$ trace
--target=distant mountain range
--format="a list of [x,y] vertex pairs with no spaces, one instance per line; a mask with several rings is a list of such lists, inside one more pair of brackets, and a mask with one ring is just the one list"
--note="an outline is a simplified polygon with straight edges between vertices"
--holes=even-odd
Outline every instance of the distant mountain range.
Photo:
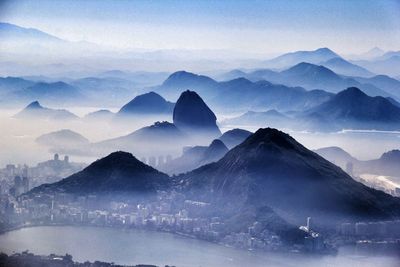
[[373,97],[367,95],[357,88],[351,87],[337,94],[333,98],[326,102],[305,112],[306,116],[317,116],[325,123],[338,125],[340,128],[365,129],[400,129],[400,108],[389,100],[381,96]]
[[300,51],[288,53],[266,61],[264,62],[265,66],[270,68],[281,69],[289,67],[298,64],[302,62],[307,62],[313,64],[317,64],[321,62],[327,61],[331,59],[340,57],[340,56],[328,48],[320,48],[313,51]]
[[355,60],[351,62],[365,68],[377,74],[387,75],[394,76],[399,76],[400,74],[399,68],[400,66],[400,51],[390,51],[382,55],[369,60]]
[[[187,89],[195,91],[201,95],[211,108],[218,110],[230,111],[234,110],[263,109],[267,108],[281,110],[301,110],[312,107],[328,100],[332,94],[319,90],[308,91],[300,87],[290,87],[282,85],[273,84],[266,81],[252,82],[244,78],[240,78],[225,82],[218,82],[207,77],[185,72],[178,72],[171,75],[167,87],[164,84],[158,87],[151,88],[162,95],[169,96],[171,91],[175,92],[182,92]],[[181,79],[190,87],[182,87]]]
[[389,151],[383,154],[380,158],[376,159],[368,160],[360,160],[354,157],[347,152],[342,149],[338,147],[327,147],[318,149],[314,151],[328,160],[346,170],[346,167],[350,162],[351,166],[352,175],[367,174],[371,174],[389,176],[397,177],[400,170],[400,150],[397,149]]
[[[302,62],[294,66],[279,72],[268,70],[258,70],[246,73],[244,72],[234,72],[240,77],[244,77],[253,81],[254,82],[264,80],[277,84],[283,84],[289,86],[301,86],[309,90],[316,89],[321,89],[329,92],[336,93],[343,90],[348,87],[358,87],[370,96],[382,96],[400,99],[400,90],[396,85],[388,84],[384,87],[389,90],[385,90],[380,88],[377,83],[371,82],[374,79],[348,77],[339,75],[334,72],[330,69],[322,65],[318,65]],[[232,79],[233,73],[229,71],[226,75]]]

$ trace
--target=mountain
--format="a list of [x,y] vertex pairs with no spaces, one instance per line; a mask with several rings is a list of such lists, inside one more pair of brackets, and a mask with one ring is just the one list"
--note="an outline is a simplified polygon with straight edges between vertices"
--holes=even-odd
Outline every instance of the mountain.
[[371,84],[377,87],[394,96],[398,99],[400,99],[400,81],[396,79],[390,77],[386,75],[378,75],[368,78],[362,78],[358,77],[353,79],[355,79],[359,82],[365,84]]
[[153,156],[168,155],[180,153],[182,147],[188,144],[188,136],[173,124],[165,121],[163,122],[157,122],[150,126],[147,126],[137,130],[127,135],[106,140],[92,144],[92,148],[100,154],[108,153],[112,151],[123,150],[134,153],[135,155],[146,156]]
[[33,85],[17,91],[13,92],[9,97],[9,99],[19,101],[32,101],[36,99],[39,101],[59,105],[74,104],[74,105],[83,103],[87,98],[81,93],[79,89],[64,82],[53,82],[55,83],[38,82]]
[[21,90],[28,87],[32,86],[35,82],[18,77],[0,77],[0,96],[4,96],[13,92]]
[[331,60],[329,59],[341,57],[328,48],[320,48],[313,51],[300,51],[288,53],[266,61],[264,63],[266,67],[279,69],[284,68],[295,65],[302,62],[306,62],[314,64],[318,64],[321,62]]
[[373,59],[384,55],[385,53],[386,52],[378,47],[375,47],[360,55],[359,58],[364,59]]
[[335,95],[332,99],[306,112],[308,115],[313,114],[317,114],[329,123],[337,124],[341,127],[354,129],[360,127],[370,129],[400,129],[400,108],[394,105],[387,99],[383,97],[372,97],[367,95],[357,88],[351,87]]
[[221,134],[219,129],[216,123],[217,118],[213,112],[196,92],[187,90],[183,92],[177,101],[174,108],[173,113],[173,121],[176,126],[183,131],[193,134],[198,135],[203,135],[203,134],[217,137]]
[[398,177],[400,170],[400,150],[396,149],[387,152],[383,154],[380,158],[371,160],[363,161],[358,162],[358,164],[354,166],[356,171],[359,173],[364,173],[380,175]]
[[15,117],[21,119],[35,119],[58,120],[65,120],[78,119],[78,117],[72,113],[64,109],[52,109],[41,106],[39,102],[38,101],[34,101],[27,106],[21,111],[14,116]]
[[181,156],[167,163],[162,166],[160,166],[161,170],[169,174],[178,174],[192,170],[201,166],[218,160],[224,156],[229,150],[221,140],[216,139],[208,146],[198,146],[186,148]]
[[271,127],[280,128],[288,127],[293,123],[292,118],[289,117],[273,109],[271,110],[261,112],[249,111],[237,117],[235,117],[222,121],[221,124],[232,125],[239,125],[264,127],[267,126]]
[[[308,91],[300,87],[290,87],[265,81],[259,81],[253,82],[244,78],[238,78],[233,80],[222,82],[210,81],[210,78],[199,78],[199,75],[186,73],[181,76],[180,72],[170,75],[175,78],[171,80],[167,84],[174,82],[174,86],[170,85],[167,89],[162,85],[153,89],[163,95],[167,91],[171,90],[175,93],[181,93],[179,84],[187,82],[186,76],[191,77],[196,80],[192,88],[196,87],[195,91],[200,94],[207,104],[214,110],[229,112],[247,111],[250,109],[260,109],[295,110],[301,110],[313,107],[324,102],[330,98],[332,94],[319,90],[314,90]],[[204,95],[199,92],[205,92]],[[182,83],[179,79],[183,79]]]
[[26,28],[22,27],[12,24],[8,23],[0,22],[0,34],[3,40],[12,40],[16,42],[22,42],[20,41],[29,42],[27,41],[34,42],[43,41],[57,43],[65,41],[55,36],[51,35],[39,30],[32,28]]
[[349,87],[358,87],[367,94],[373,96],[378,96],[393,97],[392,95],[381,89],[369,84],[361,84],[352,78],[342,77],[326,67],[303,62],[279,73],[281,74],[280,80],[285,84],[294,86],[295,85],[310,89],[321,89],[335,93],[339,92]]
[[217,82],[207,76],[199,75],[192,73],[184,71],[179,71],[172,74],[164,81],[162,85],[156,88],[156,92],[166,96],[171,99],[177,99],[181,93],[186,90],[190,90],[195,91],[201,95],[208,97],[215,95],[215,91],[213,90],[217,87]]
[[333,58],[327,61],[319,63],[321,65],[326,67],[339,74],[349,76],[370,77],[374,75],[373,73],[364,68],[349,62],[343,59],[344,58],[336,57],[338,58]]
[[119,105],[127,100],[131,98],[132,94],[136,93],[136,88],[140,87],[136,82],[119,78],[107,77],[102,78],[96,77],[87,77],[79,79],[68,82],[73,86],[80,89],[81,93],[85,95],[90,101],[92,103],[96,104],[96,106],[107,105]]
[[36,138],[35,142],[43,146],[48,147],[50,152],[54,153],[74,155],[86,155],[90,145],[90,141],[86,138],[80,134],[71,130],[67,129],[63,129],[61,130],[44,134]]
[[138,71],[130,72],[132,71],[112,70],[102,72],[95,76],[97,77],[104,78],[120,79],[121,80],[131,81],[138,85],[142,87],[145,86],[154,86],[160,84],[169,77],[169,73],[165,72],[154,72],[142,71]]
[[252,134],[252,132],[245,130],[237,128],[228,131],[222,134],[219,138],[226,146],[230,149],[236,146],[241,143],[248,137]]
[[91,112],[85,115],[83,119],[87,121],[99,122],[110,121],[114,118],[115,114],[109,110],[105,109],[101,109],[93,112]]
[[145,115],[166,114],[171,114],[174,107],[174,103],[168,102],[162,97],[158,94],[154,92],[148,92],[150,93],[143,94],[135,97],[135,98],[125,105],[118,111],[117,116],[127,116],[135,114]]
[[44,134],[38,137],[35,141],[40,144],[48,146],[55,146],[63,144],[70,146],[68,145],[76,146],[89,144],[89,140],[80,134],[71,130],[67,129],[64,129],[57,131],[46,134]]
[[111,154],[94,162],[81,171],[53,184],[45,184],[31,190],[28,194],[39,194],[46,193],[53,194],[61,192],[69,193],[77,195],[82,195],[95,194],[103,197],[108,196],[112,198],[117,198],[125,194],[132,198],[139,197],[146,194],[151,194],[155,195],[156,190],[168,188],[169,182],[169,177],[136,159],[132,154],[119,151]]
[[341,148],[339,147],[326,147],[318,149],[317,149],[313,151],[329,161],[345,170],[348,163],[356,164],[359,161],[347,152]]
[[392,76],[396,76],[400,75],[400,70],[399,72],[400,64],[400,52],[389,52],[377,58],[375,58],[371,60],[356,60],[351,62],[358,65],[359,65],[377,74],[387,75]]
[[[389,93],[372,83],[364,83],[357,77],[348,77],[339,75],[327,67],[327,65],[337,65],[337,69],[341,69],[338,66],[344,65],[343,69],[346,65],[350,68],[348,64],[343,62],[344,60],[340,58],[334,58],[321,64],[323,65],[318,65],[305,62],[301,62],[279,72],[266,69],[261,69],[246,73],[240,76],[255,82],[265,80],[276,85],[280,84],[288,86],[300,86],[308,90],[319,89],[329,92],[336,93],[348,87],[356,86],[371,96],[375,96],[379,95],[388,97],[397,98],[396,94]],[[356,72],[356,67],[352,66],[351,71]],[[327,62],[329,64],[323,64]],[[372,74],[366,76],[372,76]]]
[[[382,192],[367,187],[355,181],[341,169],[315,153],[307,149],[290,136],[276,129],[266,128],[257,131],[242,143],[232,149],[220,160],[180,176],[176,179],[191,199],[209,202],[219,207],[222,216],[232,219],[236,224],[243,225],[243,229],[254,223],[254,219],[262,214],[261,210],[265,207],[269,207],[285,220],[298,225],[307,217],[312,217],[316,225],[332,228],[336,227],[337,223],[344,221],[375,220],[399,218],[400,214],[400,199],[392,197]],[[242,212],[246,214],[238,220],[236,216]]]

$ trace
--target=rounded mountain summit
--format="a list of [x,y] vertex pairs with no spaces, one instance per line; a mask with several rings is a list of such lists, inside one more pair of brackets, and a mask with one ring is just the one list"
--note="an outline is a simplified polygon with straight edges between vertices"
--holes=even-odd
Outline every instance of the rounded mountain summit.
[[173,113],[173,121],[176,126],[184,131],[196,134],[196,133],[220,136],[221,133],[216,123],[217,118],[213,112],[196,92],[188,90],[182,93],[176,103]]

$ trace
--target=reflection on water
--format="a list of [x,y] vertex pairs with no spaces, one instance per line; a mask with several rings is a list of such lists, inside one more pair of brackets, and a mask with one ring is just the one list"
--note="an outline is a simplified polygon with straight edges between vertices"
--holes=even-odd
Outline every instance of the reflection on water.
[[344,251],[340,252],[338,256],[309,256],[254,252],[234,249],[203,241],[191,239],[167,233],[153,232],[137,230],[125,230],[105,228],[87,227],[59,226],[55,227],[36,227],[17,230],[4,234],[0,236],[0,250],[9,253],[27,250],[39,254],[48,254],[53,253],[60,254],[71,253],[76,261],[99,260],[124,264],[134,264],[145,263],[163,266],[167,264],[179,267],[251,267],[299,266],[318,267],[331,267],[335,266],[342,267],[384,267],[392,267],[399,266],[399,259],[387,257],[359,257],[351,256]]

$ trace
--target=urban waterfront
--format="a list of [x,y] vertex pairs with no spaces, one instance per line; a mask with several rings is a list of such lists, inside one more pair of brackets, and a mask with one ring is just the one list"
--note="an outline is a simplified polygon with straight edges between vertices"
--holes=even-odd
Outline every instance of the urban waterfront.
[[316,266],[351,266],[376,267],[383,266],[388,267],[397,266],[399,259],[388,257],[355,257],[342,250],[335,256],[322,256],[318,257],[296,254],[291,255],[275,253],[248,251],[231,248],[208,242],[168,233],[133,229],[120,229],[101,227],[64,226],[38,226],[40,227],[23,228],[0,235],[0,250],[10,253],[27,250],[36,254],[47,254],[52,253],[61,254],[70,253],[76,261],[99,260],[121,264],[136,264],[143,263],[163,266],[167,264],[179,267],[195,267],[199,266],[210,267],[230,266],[234,267],[251,266],[257,267],[266,266]]

